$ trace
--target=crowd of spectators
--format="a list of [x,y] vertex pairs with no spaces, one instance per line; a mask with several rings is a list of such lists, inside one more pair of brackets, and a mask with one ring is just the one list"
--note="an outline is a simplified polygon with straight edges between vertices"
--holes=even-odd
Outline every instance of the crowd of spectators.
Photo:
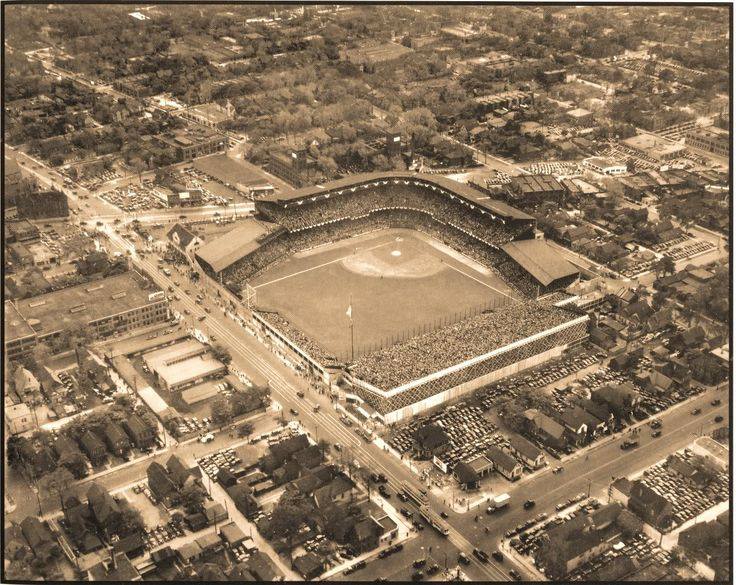
[[405,342],[362,356],[355,361],[350,369],[353,375],[379,388],[389,389],[426,376],[443,368],[464,362],[471,357],[481,355],[561,324],[570,320],[571,314],[564,309],[541,303],[513,303],[499,311],[485,313],[413,338]]
[[290,339],[312,358],[322,364],[334,362],[336,358],[320,345],[306,335],[278,313],[274,312],[259,312],[259,316],[261,317],[276,329]]
[[505,225],[503,220],[482,212],[480,206],[473,206],[458,197],[451,198],[442,191],[429,189],[412,184],[391,184],[365,188],[358,188],[354,191],[346,189],[342,194],[333,193],[329,198],[321,198],[298,205],[284,207],[277,205],[261,207],[271,219],[292,231],[309,229],[331,222],[361,217],[378,210],[400,209],[413,210],[427,214],[439,221],[445,222],[488,244],[497,246],[505,243],[519,235],[518,229]]

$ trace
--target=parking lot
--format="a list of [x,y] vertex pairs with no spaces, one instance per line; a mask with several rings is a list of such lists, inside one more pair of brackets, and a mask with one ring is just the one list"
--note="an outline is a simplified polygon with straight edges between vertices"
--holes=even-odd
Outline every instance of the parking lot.
[[[729,479],[727,471],[716,474],[713,480],[704,485],[699,485],[685,479],[665,462],[660,462],[644,471],[641,481],[669,501],[672,505],[675,524],[679,526],[719,503],[729,499]],[[689,449],[684,450],[673,455],[685,462],[691,461],[693,454]]]
[[[505,538],[510,539],[509,544],[514,551],[523,557],[527,557],[531,563],[536,565],[541,574],[545,574],[545,568],[538,563],[535,556],[544,541],[546,533],[554,527],[562,525],[582,515],[587,515],[603,506],[596,498],[588,498],[584,492],[560,502],[556,507],[557,514],[549,518],[543,513],[539,514],[507,532]],[[590,580],[591,575],[605,567],[619,557],[626,556],[639,563],[654,562],[664,564],[669,563],[670,555],[641,532],[628,537],[620,534],[615,538],[615,544],[607,551],[585,562],[562,578],[566,581],[579,581]]]
[[518,389],[527,387],[536,388],[542,388],[583,370],[598,362],[605,354],[601,351],[596,353],[591,350],[586,350],[573,356],[547,364],[532,371],[504,379],[502,383],[494,384],[479,391],[476,396],[480,398],[483,409],[488,410],[507,397],[515,397]]
[[482,408],[474,406],[469,406],[462,402],[443,411],[424,418],[416,418],[392,435],[388,443],[402,455],[411,450],[414,441],[412,435],[418,428],[431,424],[436,424],[444,430],[450,439],[450,449],[437,457],[451,469],[460,459],[466,459],[484,450],[492,444],[497,444],[500,439],[494,437],[497,427],[483,416]]

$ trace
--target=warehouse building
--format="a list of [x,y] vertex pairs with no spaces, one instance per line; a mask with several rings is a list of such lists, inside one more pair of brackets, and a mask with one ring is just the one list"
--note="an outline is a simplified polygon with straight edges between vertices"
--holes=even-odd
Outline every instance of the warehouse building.
[[162,348],[145,354],[143,359],[150,371],[154,373],[158,381],[167,389],[171,391],[182,390],[227,373],[227,367],[214,357],[209,347],[193,339]]
[[54,344],[66,331],[88,327],[96,338],[109,338],[141,328],[168,321],[170,317],[168,304],[164,292],[153,283],[134,270],[122,274],[18,301],[14,305],[15,310],[10,312],[6,301],[6,331],[5,344],[6,352],[16,355],[30,350],[38,342]]

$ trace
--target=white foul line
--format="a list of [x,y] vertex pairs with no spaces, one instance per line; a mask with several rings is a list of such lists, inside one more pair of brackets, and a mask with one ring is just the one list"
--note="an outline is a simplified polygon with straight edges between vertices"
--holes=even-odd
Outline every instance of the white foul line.
[[517,299],[498,289],[459,269],[451,264],[446,262],[445,265],[452,269],[477,282],[481,284],[510,299],[516,303]]

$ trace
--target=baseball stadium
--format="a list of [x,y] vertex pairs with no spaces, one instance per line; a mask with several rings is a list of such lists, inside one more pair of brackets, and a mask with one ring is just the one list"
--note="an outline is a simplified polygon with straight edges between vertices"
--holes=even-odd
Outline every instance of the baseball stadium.
[[566,296],[557,294],[579,278],[578,271],[543,240],[536,239],[534,218],[469,186],[437,175],[392,172],[359,175],[258,200],[253,227],[237,229],[199,249],[197,259],[205,272],[239,294],[252,310],[253,324],[305,370],[329,383],[339,378],[347,382],[348,392],[374,409],[376,418],[388,425],[434,407],[498,379],[549,360],[587,338],[587,317],[573,310]]

